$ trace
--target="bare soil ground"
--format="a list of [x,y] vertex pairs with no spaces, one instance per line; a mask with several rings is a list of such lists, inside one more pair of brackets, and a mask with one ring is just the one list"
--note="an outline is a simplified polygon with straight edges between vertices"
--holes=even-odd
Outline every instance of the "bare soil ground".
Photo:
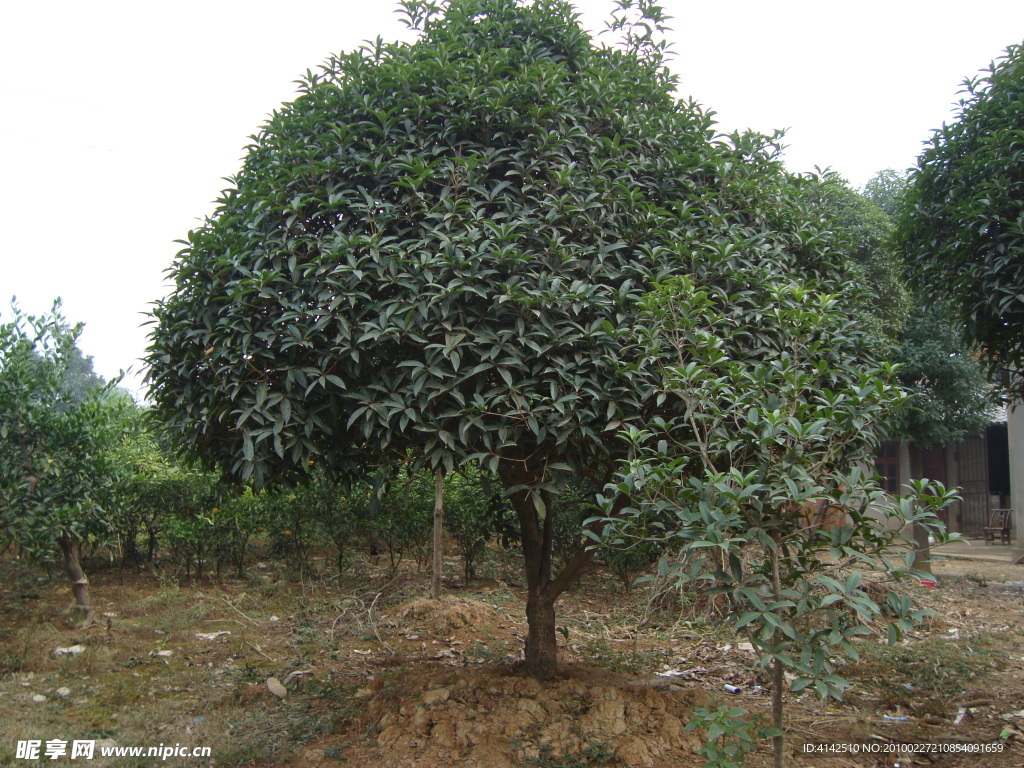
[[[288,766],[551,768],[598,765],[661,768],[702,765],[703,730],[685,730],[695,707],[729,704],[766,718],[770,696],[767,675],[711,609],[652,610],[644,589],[626,590],[605,571],[593,572],[558,605],[563,673],[546,685],[522,676],[515,669],[526,628],[514,560],[490,562],[483,578],[466,587],[455,578],[460,565],[453,560],[445,599],[425,600],[427,576],[361,561],[345,579],[294,582],[273,562],[253,566],[248,576],[185,586],[153,574],[107,572],[92,576],[93,600],[105,617],[100,625],[77,631],[67,625],[68,589],[17,562],[0,560],[0,765],[30,765],[14,756],[17,740],[87,739],[125,746],[210,746],[213,758],[41,759],[35,764]],[[842,670],[855,684],[843,703],[823,702],[812,695],[787,695],[789,766],[1008,766],[1024,764],[1024,590],[1008,583],[1024,581],[1024,566],[949,560],[936,563],[937,588],[913,587],[914,598],[937,613],[897,647],[867,639],[861,661]],[[747,760],[751,766],[771,765],[770,745],[764,742]],[[906,745],[941,745],[942,754],[901,748]],[[81,653],[56,652],[79,644]]]

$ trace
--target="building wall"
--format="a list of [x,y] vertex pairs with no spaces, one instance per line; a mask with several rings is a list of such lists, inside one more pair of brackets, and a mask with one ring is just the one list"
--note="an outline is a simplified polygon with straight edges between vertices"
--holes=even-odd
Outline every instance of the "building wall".
[[[966,438],[962,443],[921,452],[922,473],[924,477],[941,482],[948,488],[959,488],[962,499],[939,515],[949,531],[980,537],[993,509],[1009,505],[1005,497],[991,495],[990,463],[988,457],[989,435]],[[889,442],[882,445],[875,463],[876,471],[886,479],[884,488],[891,493],[909,493],[909,480],[913,477],[910,446],[903,442]],[[1021,405],[1018,438],[1024,441],[1024,405]],[[1020,474],[1021,493],[1024,493],[1024,465]]]
[[1010,506],[1014,510],[1013,529],[1013,542],[1015,547],[1020,553],[1024,554],[1024,498],[1024,403],[1016,402],[1007,408],[1008,437],[1010,462]]
[[967,536],[981,536],[984,528],[988,523],[992,507],[989,489],[989,478],[986,443],[984,436],[967,437],[962,443],[954,447],[958,451],[959,477],[958,486],[960,490],[961,501],[954,505],[957,518],[957,525],[953,530]]

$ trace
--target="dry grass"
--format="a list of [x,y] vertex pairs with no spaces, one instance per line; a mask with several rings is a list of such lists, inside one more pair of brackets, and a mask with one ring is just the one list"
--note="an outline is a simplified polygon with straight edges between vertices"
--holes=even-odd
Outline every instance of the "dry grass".
[[[499,675],[520,655],[524,633],[521,590],[510,567],[459,591],[459,563],[450,562],[450,594],[442,601],[425,600],[426,578],[410,570],[395,575],[369,562],[360,563],[348,581],[290,582],[273,562],[246,578],[181,586],[152,574],[132,575],[122,584],[116,571],[92,577],[96,613],[110,615],[110,624],[75,631],[66,623],[67,589],[13,563],[0,560],[0,717],[8,737],[0,741],[0,765],[27,765],[13,758],[17,739],[111,739],[121,746],[191,745],[212,747],[217,766],[299,766],[353,754],[370,755],[380,736],[382,713],[395,712],[441,678]],[[1017,593],[966,579],[922,596],[944,612],[898,652],[879,649],[849,671],[859,684],[846,707],[838,711],[809,697],[790,702],[794,736],[851,740],[883,727],[891,737],[901,728],[880,722],[882,713],[952,717],[966,695],[984,689],[995,703],[976,712],[967,727],[976,741],[997,737],[1003,722],[998,715],[1022,708],[1024,680],[1011,663],[1024,621],[1024,604]],[[691,694],[721,697],[724,683],[742,686],[744,695],[735,701],[754,713],[764,711],[768,695],[753,688],[767,683],[752,654],[740,648],[719,621],[650,610],[642,589],[625,594],[606,573],[597,572],[560,602],[558,617],[563,659],[609,675],[649,682],[667,667],[686,673],[670,681]],[[902,695],[903,685],[926,680],[935,671],[936,689]],[[282,681],[290,692],[283,701],[267,690],[269,676]],[[115,766],[155,766],[154,758],[117,758]],[[54,649],[78,644],[86,650],[77,656],[54,656]],[[968,642],[966,627],[984,631],[984,645]],[[961,632],[962,642],[942,644],[953,628]],[[178,761],[162,765],[210,765],[208,760]],[[371,758],[364,758],[363,768],[379,768]]]

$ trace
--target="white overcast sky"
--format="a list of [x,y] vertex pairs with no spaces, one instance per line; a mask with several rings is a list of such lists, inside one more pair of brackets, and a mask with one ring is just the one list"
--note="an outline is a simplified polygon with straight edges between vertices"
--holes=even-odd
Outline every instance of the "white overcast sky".
[[[44,312],[59,295],[69,319],[87,324],[80,344],[106,378],[138,364],[146,345],[145,312],[167,289],[162,277],[187,232],[209,213],[226,177],[238,171],[245,145],[271,111],[295,95],[294,79],[333,53],[350,50],[379,35],[389,41],[407,34],[391,0],[180,0],[171,4],[122,0],[52,1],[6,3],[0,32],[0,318],[8,319],[11,295],[29,312]],[[691,96],[717,113],[721,130],[787,128],[787,165],[796,172],[829,166],[860,187],[879,169],[910,167],[932,130],[950,118],[961,82],[1024,38],[1024,0],[862,0],[856,3],[819,0],[662,0],[674,26],[672,70],[680,76],[680,96]],[[581,0],[575,4],[591,31],[601,29],[613,5],[611,0]]]

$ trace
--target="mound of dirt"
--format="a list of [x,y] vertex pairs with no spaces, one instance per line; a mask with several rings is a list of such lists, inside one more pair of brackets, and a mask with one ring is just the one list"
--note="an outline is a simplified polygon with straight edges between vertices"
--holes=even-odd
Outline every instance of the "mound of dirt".
[[502,667],[472,670],[437,667],[404,676],[374,693],[358,726],[377,734],[374,742],[347,746],[342,755],[351,765],[382,766],[485,768],[512,768],[549,758],[582,760],[584,764],[618,765],[633,768],[664,768],[692,763],[704,735],[683,730],[695,703],[693,692],[666,683],[602,670],[569,667],[558,679],[543,684]]
[[482,629],[498,621],[500,617],[493,607],[484,602],[447,595],[437,599],[419,598],[402,604],[384,612],[384,623],[390,626],[412,627],[437,635],[449,634],[451,631],[469,627]]

